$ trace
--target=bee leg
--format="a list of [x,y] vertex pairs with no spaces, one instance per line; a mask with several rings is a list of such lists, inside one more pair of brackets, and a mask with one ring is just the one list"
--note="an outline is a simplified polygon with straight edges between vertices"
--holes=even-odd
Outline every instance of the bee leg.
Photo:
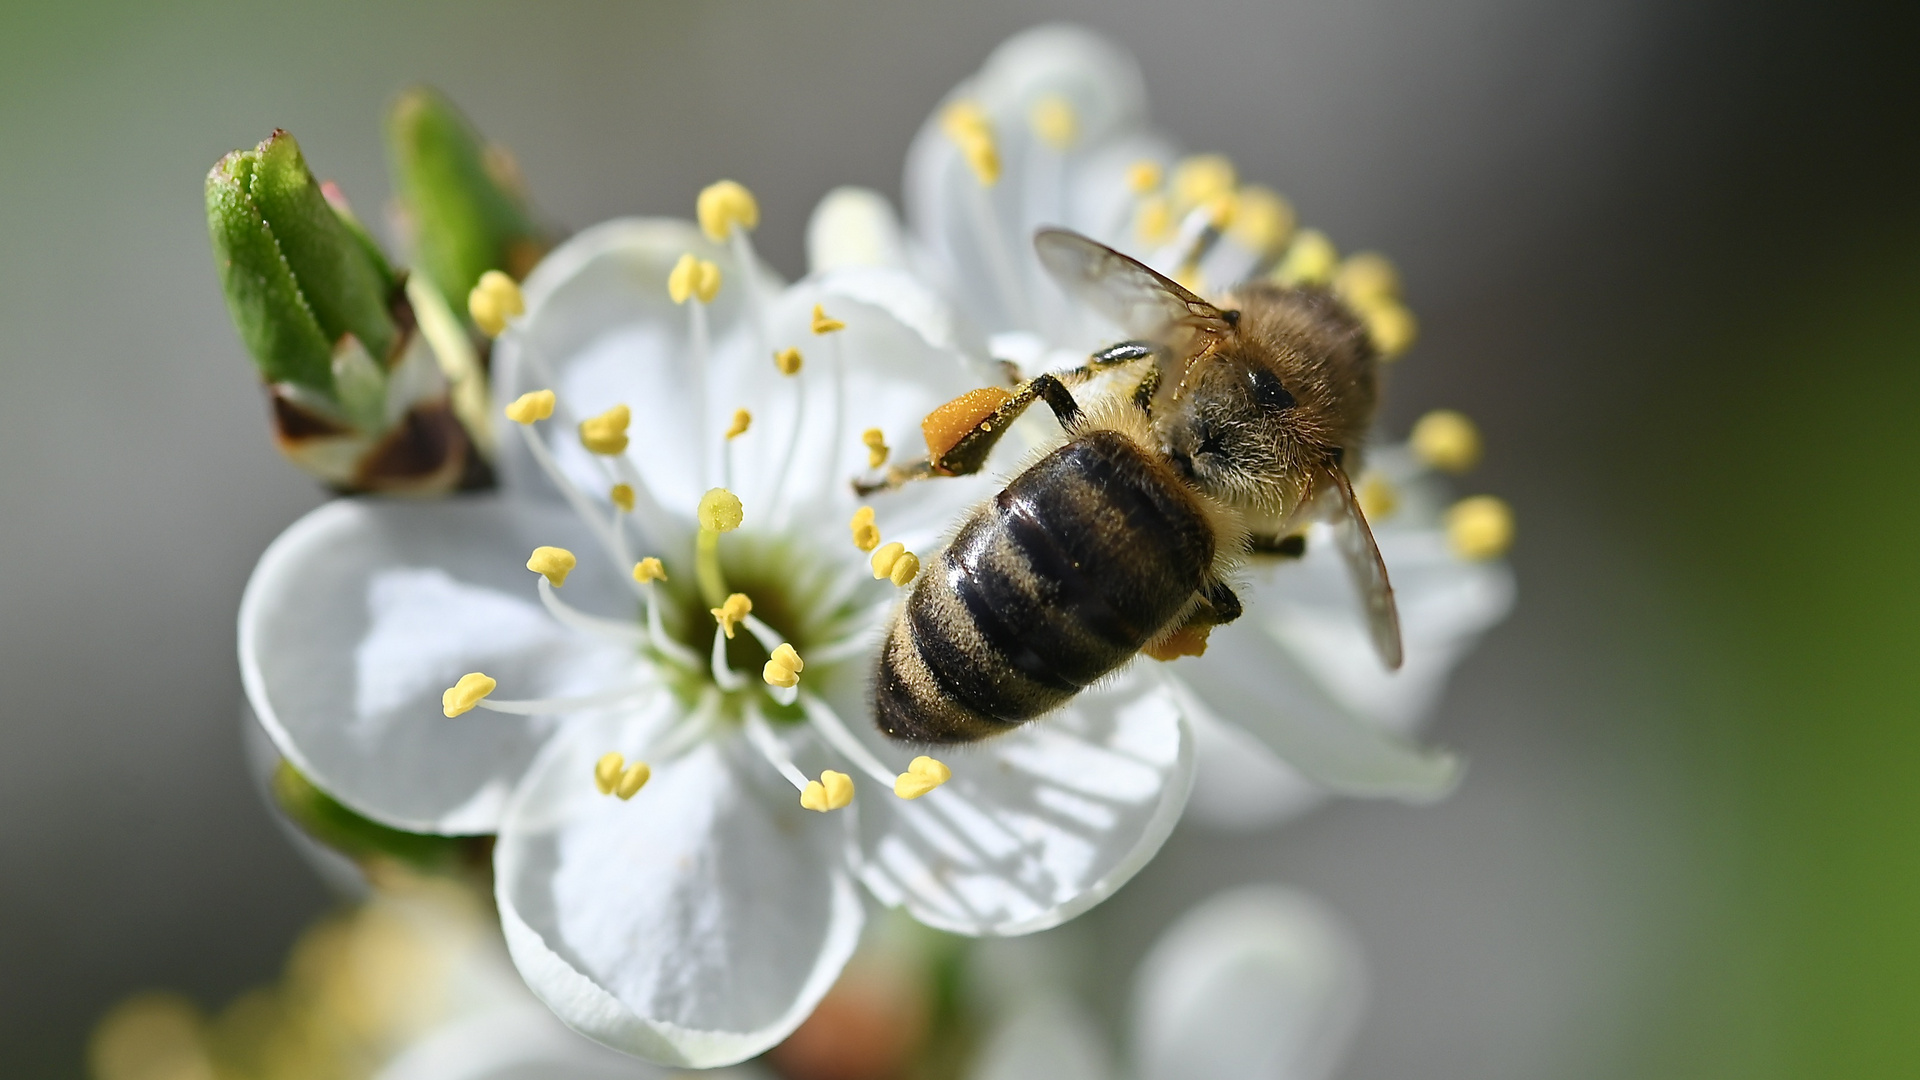
[[938,475],[927,460],[923,459],[904,467],[898,466],[888,467],[883,478],[876,482],[868,482],[855,478],[851,483],[856,496],[864,497],[877,492],[895,490],[914,480],[925,479]]
[[1273,535],[1253,535],[1248,542],[1251,555],[1284,558],[1302,558],[1306,551],[1306,537],[1304,533],[1294,533],[1285,536]]
[[1213,611],[1208,620],[1214,625],[1225,625],[1238,619],[1244,612],[1242,603],[1235,592],[1225,582],[1213,581],[1204,585],[1200,591],[1203,599]]
[[1151,415],[1151,403],[1160,386],[1161,380],[1160,370],[1158,366],[1151,368],[1136,387],[1131,397],[1132,403],[1144,413]]
[[[1130,340],[1111,345],[1090,355],[1088,363],[1060,372],[1059,377],[1068,385],[1077,385],[1089,380],[1099,373],[1117,367],[1133,364],[1145,359],[1157,359],[1165,352],[1164,348],[1154,343],[1136,340]],[[1156,362],[1156,370],[1160,365]]]
[[1061,379],[1052,374],[1042,374],[1027,383],[962,433],[948,446],[929,458],[929,466],[934,473],[951,476],[970,475],[983,468],[989,453],[1010,426],[1036,399],[1045,401],[1063,428],[1070,428],[1080,418],[1079,406]]

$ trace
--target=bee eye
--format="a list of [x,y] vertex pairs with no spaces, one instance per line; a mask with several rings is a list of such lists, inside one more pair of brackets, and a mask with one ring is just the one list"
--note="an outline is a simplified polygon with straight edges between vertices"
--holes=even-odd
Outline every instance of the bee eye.
[[1249,376],[1253,398],[1262,408],[1271,411],[1280,411],[1294,407],[1297,403],[1293,395],[1285,389],[1278,377],[1264,368],[1255,368]]

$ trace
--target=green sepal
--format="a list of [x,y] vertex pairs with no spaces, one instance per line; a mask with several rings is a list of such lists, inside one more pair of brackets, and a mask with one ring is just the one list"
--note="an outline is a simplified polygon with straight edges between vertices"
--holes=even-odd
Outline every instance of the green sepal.
[[275,803],[294,823],[315,840],[360,863],[385,857],[424,872],[446,872],[461,869],[472,864],[480,838],[417,834],[379,824],[351,810],[314,785],[289,762],[282,760],[276,767],[269,783]]
[[352,332],[375,358],[384,362],[391,355],[398,332],[388,308],[392,299],[389,270],[369,258],[368,248],[342,220],[307,167],[294,137],[278,130],[256,148],[259,159],[255,167],[250,192],[267,221],[314,314],[330,342]]
[[485,271],[497,269],[521,278],[541,249],[541,235],[513,178],[501,172],[497,153],[490,169],[488,149],[481,135],[447,99],[431,88],[417,87],[401,95],[388,114],[387,135],[396,196],[411,225],[414,261],[457,313],[466,313],[468,295]]
[[331,347],[262,213],[249,193],[258,155],[237,150],[223,157],[208,174],[205,192],[209,231],[223,292],[236,329],[267,382],[292,382],[332,397]]
[[267,381],[297,383],[333,397],[332,345],[350,332],[374,357],[386,361],[398,341],[398,329],[390,311],[396,277],[370,238],[331,206],[306,166],[294,138],[278,130],[252,150],[229,153],[209,173],[206,184],[208,227],[225,296],[237,329]]

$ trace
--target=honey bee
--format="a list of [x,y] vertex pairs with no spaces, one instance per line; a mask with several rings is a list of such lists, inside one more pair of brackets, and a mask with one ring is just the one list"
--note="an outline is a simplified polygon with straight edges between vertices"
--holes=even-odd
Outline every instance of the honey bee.
[[[1069,295],[1113,319],[1133,338],[1097,351],[1081,368],[1026,380],[1016,391],[975,390],[928,417],[928,459],[892,473],[884,487],[921,477],[976,473],[1009,424],[1035,400],[1045,401],[1069,436],[966,519],[934,566],[921,573],[890,627],[871,686],[877,727],[893,738],[916,743],[955,743],[985,739],[1056,709],[1142,652],[1164,660],[1203,651],[1208,630],[1238,618],[1243,608],[1227,579],[1251,555],[1300,555],[1307,521],[1328,521],[1364,603],[1374,645],[1388,669],[1402,662],[1398,618],[1388,575],[1347,475],[1376,409],[1377,357],[1360,317],[1327,290],[1254,281],[1235,288],[1218,307],[1143,264],[1077,233],[1044,228],[1034,238],[1040,261]],[[1077,401],[1072,387],[1108,386]]]

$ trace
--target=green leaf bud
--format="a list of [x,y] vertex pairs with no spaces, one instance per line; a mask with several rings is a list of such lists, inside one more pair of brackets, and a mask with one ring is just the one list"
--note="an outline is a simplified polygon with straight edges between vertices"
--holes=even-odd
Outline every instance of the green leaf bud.
[[209,173],[206,185],[208,223],[223,288],[235,324],[266,380],[297,383],[333,397],[333,346],[349,333],[384,363],[401,338],[390,309],[395,275],[362,230],[348,224],[328,201],[307,168],[294,138],[277,130],[254,149],[227,154]]
[[487,270],[500,270],[522,279],[544,251],[541,235],[529,212],[517,168],[502,148],[489,146],[451,102],[432,89],[421,87],[407,91],[392,105],[386,132],[396,194],[409,225],[417,268],[433,282],[454,312],[466,312],[468,295]]

